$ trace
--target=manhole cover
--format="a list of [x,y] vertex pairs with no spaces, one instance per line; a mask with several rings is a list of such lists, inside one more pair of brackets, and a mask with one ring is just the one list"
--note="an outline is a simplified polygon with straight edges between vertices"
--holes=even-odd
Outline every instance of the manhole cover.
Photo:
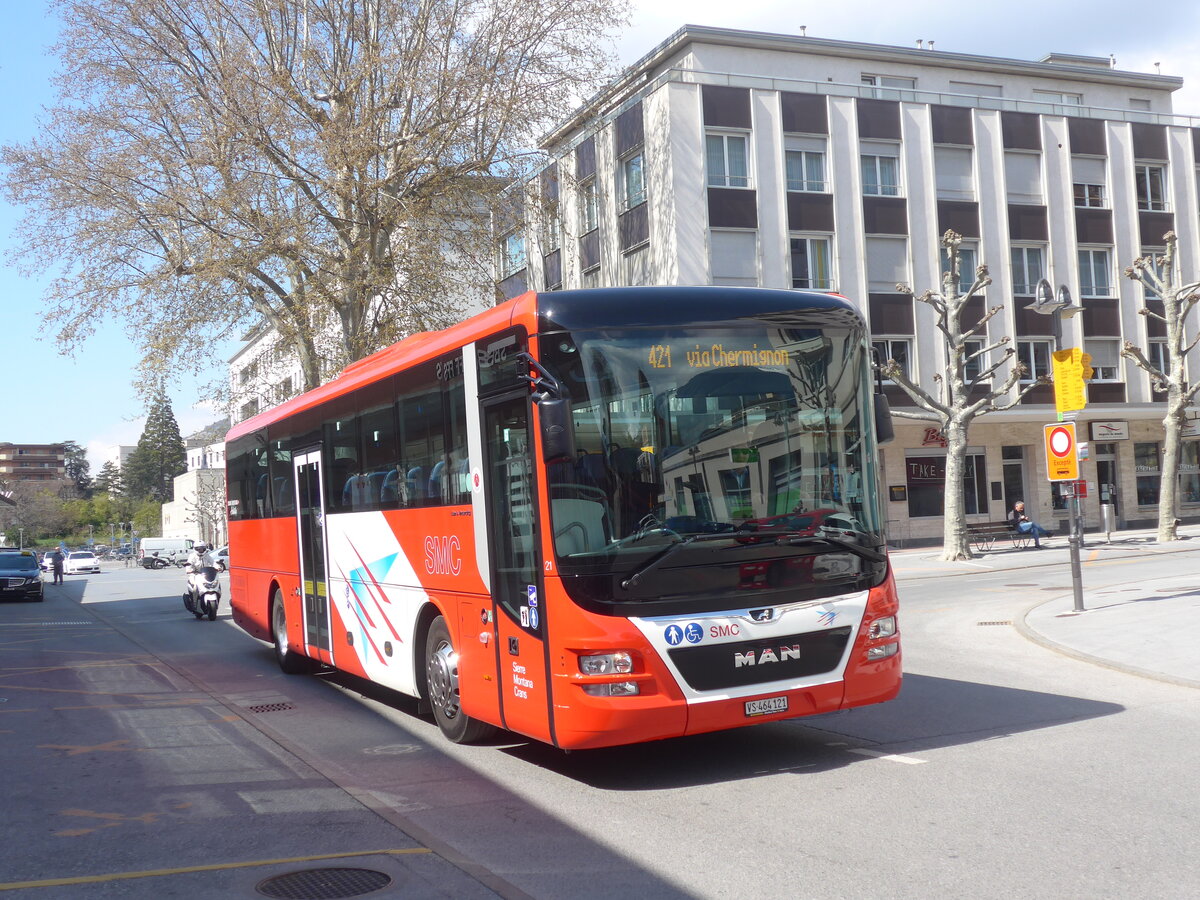
[[357,868],[321,868],[282,874],[266,879],[256,886],[256,890],[265,896],[290,900],[329,900],[361,896],[389,886],[392,882],[391,877],[385,873],[373,870]]
[[246,707],[247,710],[253,713],[259,714],[278,711],[290,710],[295,708],[295,704],[288,702],[264,704]]

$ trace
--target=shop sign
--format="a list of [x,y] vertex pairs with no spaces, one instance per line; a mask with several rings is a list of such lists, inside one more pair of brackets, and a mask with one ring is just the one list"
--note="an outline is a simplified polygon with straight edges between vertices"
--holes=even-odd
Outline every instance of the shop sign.
[[924,430],[924,436],[922,442],[922,446],[938,446],[944,448],[948,446],[948,442],[945,436],[939,429],[930,427]]
[[1129,439],[1128,421],[1092,421],[1090,425],[1091,431],[1091,439],[1098,442],[1110,442]]

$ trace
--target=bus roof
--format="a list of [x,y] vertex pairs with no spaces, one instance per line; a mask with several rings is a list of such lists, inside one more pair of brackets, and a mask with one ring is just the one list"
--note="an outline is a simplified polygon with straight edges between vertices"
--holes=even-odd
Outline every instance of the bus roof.
[[503,330],[520,320],[539,323],[536,330],[549,332],[594,330],[615,327],[656,327],[686,322],[697,325],[761,317],[802,308],[819,309],[860,317],[854,306],[841,295],[792,290],[714,286],[657,286],[587,289],[538,293],[528,292],[441,331],[418,333],[349,365],[333,380],[235,425],[225,437],[228,442],[410,366],[432,359],[494,332]]

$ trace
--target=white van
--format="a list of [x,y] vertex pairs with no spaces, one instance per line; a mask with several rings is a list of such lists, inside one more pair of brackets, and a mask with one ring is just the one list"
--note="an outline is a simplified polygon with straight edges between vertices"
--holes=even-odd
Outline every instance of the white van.
[[145,568],[162,567],[166,565],[185,562],[191,551],[194,544],[193,539],[171,538],[144,538],[140,541],[138,561]]

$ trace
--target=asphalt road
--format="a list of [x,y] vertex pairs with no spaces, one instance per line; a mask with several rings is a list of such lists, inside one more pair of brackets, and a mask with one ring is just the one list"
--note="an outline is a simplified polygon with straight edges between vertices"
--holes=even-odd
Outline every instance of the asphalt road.
[[[908,579],[901,588],[906,680],[900,699],[885,706],[683,740],[569,755],[515,738],[472,747],[450,746],[407,699],[340,676],[283,676],[266,648],[226,620],[196,622],[181,606],[182,574],[117,568],[48,588],[46,604],[0,604],[0,757],[6,812],[0,825],[0,892],[29,897],[261,897],[254,886],[277,874],[353,866],[390,875],[393,887],[373,896],[416,897],[1055,897],[1195,897],[1200,891],[1195,861],[1200,804],[1194,789],[1200,692],[1099,667],[1030,643],[1011,624],[1037,599],[1070,589],[1069,574],[1052,569]],[[1108,569],[1113,584],[1194,571],[1200,552],[1133,561]]]

